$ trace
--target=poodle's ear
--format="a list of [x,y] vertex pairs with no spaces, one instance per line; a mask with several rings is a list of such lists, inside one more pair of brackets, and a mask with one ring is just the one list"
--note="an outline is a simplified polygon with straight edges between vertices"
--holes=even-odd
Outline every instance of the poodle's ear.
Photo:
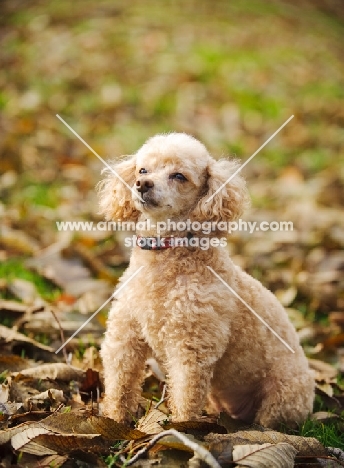
[[[237,170],[241,166],[238,160],[220,160],[211,162],[207,169],[208,175],[205,191],[202,196],[191,215],[192,218],[201,221],[210,221],[217,222],[224,221],[228,222],[239,218],[245,209],[249,204],[249,199],[245,181],[238,173],[229,182],[225,183]],[[225,185],[220,189],[223,184]]]
[[103,214],[108,221],[114,220],[121,221],[136,221],[139,215],[139,211],[136,210],[133,201],[133,195],[131,191],[128,187],[133,187],[135,179],[136,156],[131,156],[126,159],[112,165],[113,171],[108,168],[103,171],[108,176],[96,185],[100,200],[100,214]]

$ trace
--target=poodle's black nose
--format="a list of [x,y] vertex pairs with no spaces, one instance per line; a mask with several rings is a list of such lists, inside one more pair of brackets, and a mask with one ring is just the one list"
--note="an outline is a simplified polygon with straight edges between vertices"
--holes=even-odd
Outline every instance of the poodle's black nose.
[[136,187],[139,193],[140,192],[142,194],[148,192],[148,190],[149,190],[154,187],[154,184],[152,180],[146,179],[136,180]]

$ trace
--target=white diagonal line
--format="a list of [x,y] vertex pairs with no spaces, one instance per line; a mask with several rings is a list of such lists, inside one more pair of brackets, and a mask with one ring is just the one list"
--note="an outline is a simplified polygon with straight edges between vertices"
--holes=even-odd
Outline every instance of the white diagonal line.
[[136,191],[132,189],[118,173],[99,155],[96,152],[67,122],[61,117],[57,114],[56,113],[56,117],[75,135],[93,154],[112,172],[130,191],[138,198],[139,198],[143,203],[144,201]]
[[290,347],[288,343],[284,340],[271,328],[267,322],[263,319],[235,292],[217,273],[209,266],[206,267],[226,286],[243,304],[261,321],[278,339],[293,353],[295,353],[295,351]]
[[280,131],[281,129],[285,127],[294,116],[293,114],[287,121],[285,121],[283,125],[280,126],[278,130],[276,130],[274,134],[269,137],[261,147],[257,149],[255,153],[248,158],[248,160],[243,163],[226,181],[226,182],[221,185],[206,201],[207,204],[227,183],[228,183],[259,153],[261,149],[263,149]]
[[139,273],[144,266],[141,266],[138,270],[123,283],[95,312],[80,326],[78,330],[74,332],[72,336],[66,341],[65,342],[55,353],[56,354],[65,347],[68,343],[70,341],[92,320],[104,306],[110,302],[131,280]]

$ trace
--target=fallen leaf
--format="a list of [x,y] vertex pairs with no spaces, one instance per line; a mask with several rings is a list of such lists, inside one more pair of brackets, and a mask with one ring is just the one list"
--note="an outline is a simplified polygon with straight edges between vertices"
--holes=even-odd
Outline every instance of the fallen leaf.
[[[175,449],[188,452],[193,453],[193,449],[186,445],[178,438],[172,435],[169,435],[160,440],[159,440],[158,444],[171,449]],[[192,442],[201,445],[201,442],[195,438],[192,434],[188,434],[180,433]]]
[[294,460],[297,450],[292,445],[285,443],[279,443],[274,445],[269,443],[266,443],[261,445],[238,445],[234,446],[233,455],[233,461],[237,463],[238,466],[243,466],[253,468],[294,468]]
[[16,434],[11,437],[11,441],[12,447],[16,450],[20,450],[29,453],[41,456],[43,455],[56,454],[56,452],[45,447],[35,444],[30,445],[29,443],[39,435],[49,433],[50,431],[36,424],[31,424]]
[[207,433],[212,432],[220,434],[224,434],[227,432],[225,427],[214,422],[202,420],[194,420],[190,421],[178,422],[173,422],[167,423],[164,427],[165,430],[171,429],[175,429],[180,432],[191,433]]
[[7,343],[12,342],[16,342],[30,345],[36,348],[52,353],[54,352],[53,348],[47,346],[40,343],[35,340],[28,337],[23,334],[2,325],[0,325],[0,344],[2,340]]
[[233,447],[231,442],[227,440],[216,442],[210,444],[208,448],[208,449],[219,463],[226,466],[229,464],[232,464],[233,458],[232,454],[233,450]]
[[73,380],[81,380],[85,376],[85,372],[80,369],[68,365],[63,363],[52,363],[50,364],[43,364],[36,367],[31,368],[22,370],[22,371],[13,373],[14,377],[19,374],[33,378],[40,379],[60,380],[64,381],[69,382]]
[[276,296],[283,306],[286,307],[290,305],[294,300],[297,294],[297,290],[296,287],[292,286],[285,290],[276,290],[275,293]]
[[330,412],[324,411],[318,411],[320,412],[316,412],[311,415],[311,418],[317,421],[325,422],[333,422],[333,420],[341,418],[338,415]]
[[45,427],[50,429],[55,432],[65,433],[92,434],[99,434],[109,440],[136,440],[145,436],[145,434],[137,429],[131,429],[127,426],[117,422],[109,418],[100,416],[91,416],[87,417],[74,413],[70,413],[62,414],[58,413],[50,416],[40,423]]
[[164,431],[164,428],[158,423],[163,423],[167,418],[166,414],[156,409],[152,409],[143,417],[139,420],[137,425],[137,429],[147,434],[156,434]]
[[81,295],[90,291],[96,291],[103,296],[109,296],[109,291],[113,288],[107,281],[91,278],[90,271],[83,264],[79,258],[63,258],[62,251],[64,246],[60,245],[60,250],[51,253],[48,251],[39,256],[28,260],[26,263],[27,267],[34,268],[40,274],[56,284],[63,289],[65,294],[76,297],[80,297]]
[[309,365],[312,370],[316,371],[316,380],[320,381],[323,380],[327,381],[330,380],[335,379],[337,375],[337,370],[332,366],[331,365],[319,360],[315,359],[308,359]]
[[55,413],[38,422],[20,424],[20,425],[0,432],[0,445],[7,443],[10,439],[14,449],[41,456],[58,453],[65,454],[69,454],[76,450],[88,450],[95,453],[106,452],[111,444],[119,440],[137,440],[146,436],[144,433],[136,429],[131,429],[125,425],[118,423],[111,419],[103,417],[95,416],[86,417],[75,413]]
[[331,336],[323,341],[322,346],[323,344],[323,349],[327,350],[336,348],[341,347],[344,345],[344,333],[340,333],[333,336]]
[[77,244],[72,244],[69,248],[71,253],[75,253],[78,254],[86,265],[90,268],[92,272],[96,274],[99,278],[104,279],[111,281],[114,286],[118,282],[118,277],[98,258],[94,256],[88,247],[86,247],[80,243],[75,243]]
[[41,298],[35,286],[32,282],[18,278],[14,278],[8,285],[8,289],[9,289],[11,293],[26,304],[40,306],[44,304],[44,302]]
[[100,379],[99,372],[92,369],[88,368],[84,374],[84,378],[80,387],[80,392],[84,394],[86,393],[88,398],[92,398],[96,401],[98,392],[100,393],[102,386]]
[[316,383],[316,388],[320,390],[328,396],[332,398],[334,394],[333,388],[330,383]]
[[[93,370],[93,369],[97,368],[102,369],[102,363],[99,352],[95,346],[89,346],[85,351],[83,355],[82,362],[83,368],[86,369],[86,373],[89,370],[95,372],[97,371]],[[96,375],[93,376],[93,380],[99,380],[99,372],[98,375],[98,379]]]
[[12,312],[16,314],[23,314],[27,312],[28,306],[19,302],[15,301],[5,300],[0,300],[0,311],[3,312]]
[[249,445],[269,443],[271,444],[286,443],[292,445],[297,451],[297,456],[326,456],[326,450],[322,444],[317,439],[310,437],[297,436],[280,433],[276,431],[266,430],[262,431],[254,430],[247,430],[243,431],[239,431],[232,434],[210,434],[205,437],[205,441],[209,443],[223,441],[230,441],[233,445]]
[[7,403],[9,396],[9,391],[10,387],[9,383],[1,383],[0,386],[0,403]]
[[23,231],[11,229],[10,227],[2,225],[1,230],[1,242],[7,247],[16,251],[26,254],[32,254],[39,250],[39,245],[36,241]]
[[58,403],[65,402],[66,400],[63,394],[63,392],[64,391],[52,388],[50,389],[45,391],[28,398],[28,401],[30,401],[36,406],[40,403],[45,403],[43,402],[47,401],[51,403]]
[[328,315],[329,319],[331,322],[344,328],[344,311],[335,311],[333,312],[332,312]]
[[11,403],[5,402],[7,403],[0,403],[0,412],[4,415],[12,416],[16,414],[20,408],[21,409],[23,406],[23,404],[21,403]]
[[55,455],[51,455],[39,460],[39,468],[61,468],[68,459],[68,456]]

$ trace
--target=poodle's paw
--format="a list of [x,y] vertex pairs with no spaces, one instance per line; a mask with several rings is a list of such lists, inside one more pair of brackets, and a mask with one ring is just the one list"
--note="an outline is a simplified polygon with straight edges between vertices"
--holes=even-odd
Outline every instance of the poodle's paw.
[[132,421],[132,417],[125,407],[119,408],[115,401],[109,397],[105,396],[101,405],[102,415],[112,419],[119,423],[129,423]]

